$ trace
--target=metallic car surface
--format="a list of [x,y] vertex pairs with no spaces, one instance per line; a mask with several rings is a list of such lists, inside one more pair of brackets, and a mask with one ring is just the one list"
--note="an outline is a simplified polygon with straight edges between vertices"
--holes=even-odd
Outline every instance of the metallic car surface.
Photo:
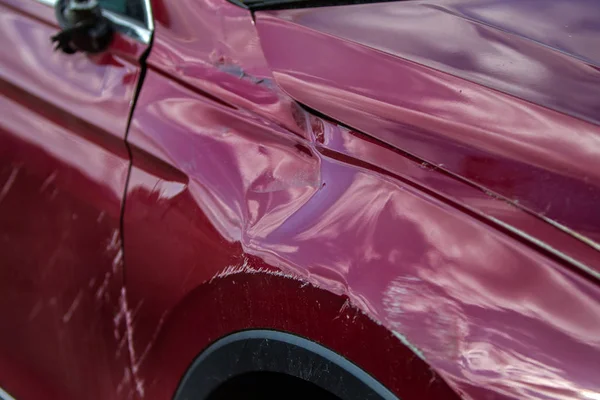
[[[186,368],[205,346],[229,332],[249,328],[279,329],[312,338],[356,362],[402,398],[445,398],[457,393],[464,398],[589,398],[599,391],[594,371],[600,367],[598,341],[600,293],[589,273],[574,266],[598,263],[597,250],[532,214],[430,164],[299,108],[275,83],[259,46],[271,49],[272,34],[263,39],[261,23],[293,28],[279,31],[281,43],[305,40],[309,50],[314,37],[272,14],[257,14],[258,33],[248,12],[224,2],[155,2],[156,31],[146,79],[134,114],[130,135],[134,166],[128,190],[124,224],[129,307],[137,310],[134,348],[139,382],[146,383],[146,392],[165,399],[173,392]],[[315,68],[343,61],[341,51],[322,57],[304,55],[305,64],[296,53],[281,51],[280,59],[290,58],[302,68],[310,61]],[[373,354],[386,354],[390,337],[377,333],[383,326],[408,357],[388,355],[379,363]],[[387,55],[371,52],[374,67],[385,62]],[[369,346],[348,345],[357,335],[368,340]],[[350,60],[338,73],[339,80],[351,74]],[[492,96],[491,112],[508,100]],[[433,81],[436,71],[423,68],[420,75]],[[421,383],[431,367],[431,386]],[[364,116],[365,102],[354,114]],[[402,366],[393,363],[389,357],[404,360]],[[378,119],[367,118],[363,121],[377,125]],[[308,79],[298,87],[310,88]]]
[[[550,395],[584,399],[583,392],[597,390],[595,375],[599,358],[597,343],[599,292],[595,285],[524,245],[407,184],[323,152],[328,150],[237,116],[235,111],[207,101],[150,72],[137,109],[130,141],[159,160],[134,152],[134,165],[127,199],[125,226],[125,257],[130,307],[137,310],[139,381],[156,382],[147,392],[172,391],[186,367],[205,345],[232,330],[269,327],[316,338],[369,371],[402,398],[440,398],[440,393],[409,382],[411,371],[424,375],[420,356],[466,398],[543,398]],[[345,332],[333,330],[330,321],[363,314],[388,328],[414,354],[404,373],[385,364],[366,363],[380,343],[374,335],[370,347],[340,347]],[[306,305],[327,296],[327,291],[343,296],[323,311],[306,313]],[[369,141],[347,134],[339,138],[358,147]],[[308,283],[315,287],[313,294],[300,291]],[[425,169],[434,181],[438,172]],[[300,293],[287,293],[291,285]]]
[[125,318],[116,318],[122,308],[120,299],[123,285],[120,225],[121,210],[130,159],[124,141],[131,103],[139,77],[137,61],[142,45],[118,34],[110,51],[94,56],[79,54],[69,56],[53,51],[49,38],[57,32],[52,8],[34,1],[7,1],[0,5],[0,86],[0,321],[0,386],[17,399],[107,399],[129,394],[131,384],[124,377],[130,363],[123,337]]
[[[589,45],[600,33],[600,26],[585,19],[599,8],[595,1],[530,1],[514,2],[499,0],[485,2],[452,0],[401,2],[257,13],[257,25],[265,53],[278,83],[296,99],[324,113],[465,178],[527,209],[575,234],[592,246],[600,249],[600,163],[600,131],[598,127],[600,106],[600,57],[596,46]],[[528,24],[518,24],[536,3],[541,9],[535,17],[545,29],[520,28]]]
[[[554,87],[533,85],[534,73],[511,66],[506,73],[477,62],[469,69],[443,46],[435,28],[447,26],[448,43],[471,55],[516,40],[527,57],[543,54],[536,62],[551,69],[558,54],[593,82],[595,70],[587,68],[596,57],[582,33],[589,13],[569,14],[569,25],[581,18],[578,38],[568,39],[557,33],[542,34],[502,15],[536,5],[534,1],[418,1],[286,11],[251,12],[223,0],[153,0],[155,31],[142,85],[126,131],[139,70],[136,62],[146,47],[123,37],[107,55],[66,57],[52,53],[46,39],[56,29],[48,25],[50,8],[37,8],[27,1],[2,0],[2,42],[21,49],[16,56],[0,55],[1,106],[8,117],[0,120],[0,254],[8,254],[0,267],[0,316],[18,329],[0,331],[0,386],[20,399],[57,398],[100,398],[171,399],[187,369],[206,346],[231,333],[248,329],[275,329],[308,338],[354,362],[402,399],[600,399],[600,304],[597,208],[597,132],[591,88],[583,100],[559,102]],[[537,20],[540,27],[562,18],[558,0],[550,0]],[[554,76],[575,82],[577,77],[558,69]],[[577,86],[564,85],[565,97]]]

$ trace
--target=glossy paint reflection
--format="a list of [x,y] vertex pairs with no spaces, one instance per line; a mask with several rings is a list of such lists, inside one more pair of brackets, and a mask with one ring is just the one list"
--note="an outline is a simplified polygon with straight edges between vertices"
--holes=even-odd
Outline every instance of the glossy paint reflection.
[[53,51],[49,38],[57,32],[52,8],[35,1],[17,2],[6,0],[0,8],[0,45],[5,50],[0,56],[0,244],[0,386],[17,399],[130,399],[135,392],[126,340],[127,327],[123,315],[123,256],[120,231],[121,208],[129,165],[129,158],[124,141],[130,109],[140,70],[135,63],[141,47],[117,36],[110,51],[94,56],[79,54],[69,56]]
[[279,11],[275,13],[279,18],[373,48],[498,90],[596,123],[600,122],[598,112],[600,105],[597,94],[600,80],[600,53],[596,45],[600,24],[591,21],[588,16],[598,14],[598,5],[593,1],[585,0],[540,2],[536,0],[515,1],[495,0],[482,3],[470,0],[445,0],[441,1],[412,1],[408,3],[391,2],[340,8],[336,7]]
[[508,202],[490,196],[488,192],[446,173],[443,169],[417,159],[374,140],[365,135],[315,117],[310,117],[310,130],[317,143],[322,143],[321,151],[331,157],[363,167],[373,168],[380,172],[391,175],[405,183],[431,195],[453,202],[454,206],[496,225],[499,229],[503,228],[532,244],[537,245],[569,263],[577,265],[579,271],[589,271],[594,276],[594,270],[600,269],[600,262],[597,251],[574,237],[549,227],[547,223]]
[[[112,319],[118,305],[118,291],[122,285],[121,269],[122,257],[119,232],[120,200],[124,190],[128,164],[127,159],[106,150],[22,106],[2,96],[0,106],[10,117],[0,121],[0,189],[0,273],[1,299],[0,314],[7,329],[1,329],[0,340],[2,387],[18,398],[79,398],[93,390],[95,398],[114,398],[119,383],[128,367],[127,352],[120,351],[121,327],[113,326]],[[129,391],[127,382],[120,385],[123,395]]]
[[296,103],[282,92],[273,81],[272,73],[264,58],[252,16],[248,11],[226,1],[207,1],[184,0],[173,3],[154,1],[153,10],[158,10],[153,47],[148,62],[150,66],[188,84],[221,102],[250,111],[270,121],[274,124],[281,125],[296,135],[301,135],[305,132],[300,129],[294,117],[298,112]]
[[[233,107],[252,112],[248,116],[263,116],[262,122],[282,126],[300,137],[310,138],[312,123],[305,112],[274,84],[271,72],[262,54],[259,38],[248,13],[225,1],[169,3],[154,1],[153,6],[157,21],[157,31],[153,50],[148,62],[150,66],[210,96],[215,96]],[[581,230],[593,233],[596,225],[590,217],[590,209],[595,209],[594,192],[586,193],[581,183],[569,178],[553,175],[550,184],[547,171],[536,170],[529,162],[530,154],[521,154],[527,161],[526,165],[505,159],[500,163],[471,148],[462,160],[437,160],[440,167],[458,171],[469,179],[501,190],[518,207],[540,201],[544,215],[566,216],[582,226]],[[490,199],[490,190],[474,190],[448,179],[444,185],[429,181],[424,185],[431,190],[438,190],[485,215],[489,215],[503,225],[515,228],[529,237],[535,237],[560,252],[589,266],[598,265],[597,253],[578,244],[564,235],[545,228],[545,224],[516,211],[510,204]],[[401,141],[398,135],[398,125],[377,118],[377,111],[385,110],[386,104],[376,103],[371,111],[364,113],[367,102],[349,112],[364,125],[364,131],[379,133],[398,142],[397,147],[404,149],[413,149],[436,158],[441,158],[451,151],[451,143],[437,143],[425,130],[404,126]],[[371,164],[398,173],[393,164],[398,162],[392,152],[377,151],[368,159]],[[312,21],[319,22],[317,13],[304,10],[277,14],[281,19],[290,16],[307,25]],[[452,118],[463,118],[460,108],[466,105],[452,98],[439,104],[438,111],[449,105],[454,107],[455,111]],[[489,99],[489,113],[509,115],[524,104],[519,104],[497,111],[493,98]],[[337,149],[360,159],[362,154],[369,155],[364,142],[354,151],[342,148]],[[475,117],[487,118],[490,124],[497,125],[487,113],[477,112],[471,107],[467,110]],[[477,136],[482,132],[478,131],[461,140],[468,142],[475,140],[478,145],[486,142]],[[511,152],[521,139],[514,137],[512,148],[503,150],[502,157],[515,158]],[[528,147],[534,148],[547,145],[544,141],[534,135],[534,141]],[[340,17],[330,21],[332,26],[338,27],[348,20]],[[341,77],[353,65],[345,65],[334,72]],[[326,106],[346,103],[333,96]],[[311,101],[325,96],[324,88],[315,88],[318,93]],[[321,13],[335,13],[338,8],[320,8]],[[423,72],[407,83],[413,84],[427,74]],[[556,196],[556,192],[565,190],[570,193],[569,197]],[[393,7],[393,2],[386,5],[372,4],[368,7]],[[577,215],[571,210],[574,203],[580,204]],[[464,154],[464,148],[460,147],[452,149],[459,154]],[[295,45],[291,36],[285,39],[289,46]],[[387,116],[395,116],[398,110],[390,109]],[[554,153],[546,155],[546,159],[553,163]],[[350,15],[355,7],[343,7]],[[419,173],[412,169],[411,180]],[[317,142],[322,132],[314,132]],[[451,92],[452,87],[442,89],[444,93]],[[381,157],[395,161],[383,163]],[[305,57],[301,64],[315,57]],[[416,98],[423,98],[423,93],[417,93]],[[538,122],[530,121],[530,126],[536,126]],[[372,60],[375,66],[381,60]],[[365,24],[365,32],[370,33]]]
[[[302,318],[276,319],[271,301],[277,300],[280,288],[292,292],[309,284],[317,290],[277,304],[281,315],[304,315],[307,308],[335,293],[342,317],[350,309],[387,328],[401,346],[413,355],[404,364],[421,374],[424,361],[465,398],[515,399],[578,398],[600,391],[594,372],[600,368],[600,343],[595,334],[600,328],[600,290],[586,278],[567,269],[551,258],[491,227],[479,216],[461,211],[436,193],[422,190],[421,184],[436,184],[440,191],[458,184],[440,170],[419,165],[385,146],[314,117],[307,116],[308,141],[237,110],[210,101],[151,71],[139,100],[130,138],[134,151],[134,163],[125,214],[127,279],[132,301],[141,304],[136,317],[136,353],[147,354],[139,369],[142,379],[153,383],[157,399],[173,392],[181,374],[204,345],[229,331],[265,326],[303,334],[311,332],[313,323]],[[368,370],[402,398],[438,398],[452,396],[442,384],[429,391],[383,365]],[[370,349],[344,347],[327,335],[322,342],[352,360],[368,360]],[[485,207],[510,216],[523,211],[488,196]],[[381,154],[384,168],[396,168],[391,174],[356,157],[367,158]],[[339,316],[324,312],[315,316],[324,327]],[[244,290],[227,290],[227,301],[217,288],[222,281],[226,288],[239,282]],[[175,339],[188,341],[174,353],[169,346]],[[262,276],[270,283],[251,284]],[[169,364],[170,374],[159,374]],[[370,347],[378,348],[375,336]]]
[[[278,83],[296,99],[332,117],[464,178],[517,205],[565,226],[591,245],[597,247],[599,220],[596,206],[600,198],[599,154],[600,150],[600,131],[596,125],[542,107],[448,74],[408,61],[403,49],[413,48],[426,49],[421,43],[421,35],[407,32],[415,23],[399,24],[405,31],[394,32],[387,23],[375,28],[376,17],[385,11],[387,15],[396,15],[391,11],[422,10],[428,21],[432,8],[412,6],[408,3],[388,3],[358,6],[355,12],[373,9],[373,16],[364,20],[364,33],[356,18],[351,18],[353,7],[327,28],[323,28],[324,22],[308,10],[257,13],[257,25],[264,51]],[[346,35],[351,39],[363,34],[368,38],[366,45],[376,47],[372,41],[387,47],[399,42],[397,54],[385,47],[386,54],[347,40],[345,33],[353,28],[356,32]],[[581,79],[561,70],[555,73],[564,81],[571,77],[578,83]],[[596,69],[580,66],[585,70],[586,82],[597,75]],[[480,41],[493,47],[494,39],[481,37]],[[540,89],[535,90],[540,96],[556,98],[556,94],[546,94]],[[430,33],[428,43],[443,43],[432,38]],[[454,18],[441,11],[440,18]],[[324,10],[333,18],[336,10]],[[439,56],[440,62],[446,62],[443,51]],[[410,37],[412,40],[395,40],[400,37]],[[548,82],[543,87],[559,86]],[[335,37],[315,29],[341,36]],[[482,70],[488,76],[495,76],[486,70]],[[573,93],[582,93],[571,87]],[[538,101],[546,107],[547,101]],[[532,73],[534,80],[540,75]],[[556,193],[569,193],[562,197]],[[471,46],[476,53],[478,46]]]
[[[27,16],[0,5],[0,34],[7,45],[12,44],[13,52],[4,52],[0,57],[0,79],[20,88],[35,97],[76,116],[84,115],[87,122],[97,126],[119,138],[124,138],[128,113],[128,101],[132,98],[139,71],[134,65],[111,53],[103,53],[92,57],[79,53],[71,56],[55,52],[49,42],[49,37],[56,33],[55,29]],[[39,7],[48,8],[40,3]]]
[[[244,252],[245,243],[261,242],[307,203],[322,188],[320,158],[306,143],[283,131],[270,129],[268,124],[259,124],[239,113],[207,101],[150,71],[146,79],[152,90],[142,94],[130,138],[134,148],[134,162],[125,214],[127,279],[133,304],[141,304],[135,319],[135,353],[148,353],[139,370],[143,381],[153,382],[147,391],[157,398],[170,396],[189,362],[202,348],[203,342],[231,331],[255,326],[261,320],[270,327],[293,330],[318,327],[319,323],[298,325],[298,320],[307,310],[296,300],[289,300],[289,311],[297,315],[287,318],[281,313],[255,310],[253,305],[268,304],[278,307],[282,304],[272,297],[278,292],[284,297],[293,296],[292,291],[278,289],[279,283],[265,291],[262,284],[253,284],[246,291],[228,290],[228,298],[240,307],[214,303],[219,297],[203,296],[199,285],[214,282],[214,288],[227,288],[220,281],[228,275],[223,270],[232,270],[250,256]],[[448,391],[440,379],[429,386],[410,386],[402,390],[422,398],[435,398]],[[183,304],[192,301],[198,305],[189,310],[203,322],[199,328],[191,328],[198,322],[186,320],[184,329],[173,321]],[[425,383],[433,379],[427,368],[414,362],[395,360],[388,365],[402,364],[400,368],[415,367],[410,376],[420,375]],[[197,335],[195,340],[170,342],[166,337],[193,334]],[[340,320],[329,313],[318,316],[324,324]],[[161,167],[167,160],[187,177]],[[257,259],[255,269],[277,272]],[[403,381],[389,370],[383,378]],[[335,300],[333,307],[336,314],[345,301]],[[260,290],[268,303],[260,302],[254,290]],[[341,332],[337,329],[326,333],[327,337],[334,338]],[[331,286],[339,286],[338,278],[330,277]],[[175,352],[171,349],[175,343],[186,344]],[[357,360],[369,360],[371,354],[363,353]],[[198,304],[194,293],[206,299]],[[311,297],[317,306],[323,299]],[[343,345],[340,352],[353,351]],[[215,315],[221,323],[210,322]],[[367,325],[378,327],[366,318]],[[149,158],[148,152],[161,161]],[[294,290],[304,283],[296,282]],[[319,337],[315,330],[310,336]],[[154,229],[160,225],[160,234]]]

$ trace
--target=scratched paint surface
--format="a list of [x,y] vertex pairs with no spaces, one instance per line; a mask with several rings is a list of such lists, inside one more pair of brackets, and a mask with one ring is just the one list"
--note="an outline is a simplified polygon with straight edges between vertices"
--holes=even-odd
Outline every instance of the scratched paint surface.
[[[391,24],[377,26],[377,17],[390,7],[389,15],[403,16],[402,9],[410,20],[411,10],[428,21],[449,20],[467,31],[469,23],[432,8],[404,3],[371,4],[348,9],[368,17],[359,28],[350,26],[355,19],[336,14],[337,7],[322,9],[271,13],[283,21],[277,22],[271,15],[257,14],[256,28],[278,30],[261,41],[254,23],[245,11],[225,1],[202,3],[183,1],[176,4],[156,3],[155,14],[157,22],[155,40],[149,62],[151,66],[223,102],[248,111],[301,137],[308,138],[307,125],[314,124],[278,85],[293,93],[293,84],[285,85],[285,76],[295,74],[294,68],[304,71],[299,81],[310,96],[298,97],[308,104],[368,133],[422,157],[426,168],[437,168],[455,173],[486,192],[482,195],[464,185],[428,181],[428,187],[526,234],[540,239],[551,247],[600,272],[599,252],[519,212],[516,208],[525,208],[543,217],[554,215],[558,221],[592,238],[597,227],[595,169],[584,166],[596,164],[593,155],[598,143],[597,129],[588,124],[498,93],[492,90],[400,59],[408,56],[397,49],[426,52],[425,46],[385,39],[386,35],[377,33]],[[349,149],[333,135],[329,140],[337,141],[339,151],[380,166],[385,162],[377,158],[385,157],[387,169],[398,169],[392,152],[370,152],[358,146]],[[366,45],[384,44],[387,55],[350,42],[309,31],[307,27],[353,39],[364,30]],[[414,109],[423,109],[438,116],[421,118],[397,106],[397,102]],[[436,60],[451,63],[454,59],[443,59],[443,49],[428,48]],[[329,26],[321,20],[319,10],[336,17]],[[322,56],[302,55],[303,48],[324,51]],[[476,9],[491,19],[493,7]],[[472,39],[481,46],[487,43],[483,34]],[[595,96],[588,96],[587,110],[593,109]],[[554,54],[545,51],[535,56],[544,60]],[[371,65],[377,65],[377,73],[363,74]],[[490,201],[489,196],[506,199],[506,204]],[[401,27],[394,25],[393,36],[402,34]],[[293,62],[286,73],[277,67]],[[556,8],[550,8],[547,13],[558,19]],[[316,127],[317,141],[322,140],[322,131]],[[295,45],[297,52],[279,50]],[[584,29],[577,31],[577,37],[586,36]],[[344,81],[342,89],[335,87],[337,81]],[[315,57],[328,63],[312,63]],[[528,76],[534,88],[536,76]],[[396,79],[402,70],[405,80]],[[466,121],[479,128],[465,127]],[[433,37],[429,43],[443,43]],[[265,59],[262,48],[272,57]],[[551,131],[542,127],[555,124]],[[557,196],[562,190],[570,196]],[[468,4],[460,9],[468,13]],[[576,161],[567,165],[565,158]],[[436,140],[440,134],[449,138]],[[398,122],[399,114],[407,119]],[[574,46],[562,42],[569,50]],[[571,12],[565,18],[575,18]],[[427,88],[417,82],[427,82]],[[580,163],[584,158],[592,163]],[[469,80],[476,80],[470,73]]]
[[[122,343],[122,326],[112,327],[112,317],[118,304],[118,291],[122,284],[122,252],[119,228],[120,200],[119,190],[124,190],[127,167],[126,159],[98,149],[95,145],[83,139],[74,138],[62,127],[32,117],[31,112],[5,98],[0,98],[0,107],[14,116],[0,123],[0,158],[4,161],[0,171],[0,312],[4,328],[0,330],[0,358],[1,386],[17,398],[75,398],[91,390],[102,398],[111,398],[118,389],[129,391],[127,382],[120,383],[122,371],[128,368],[127,352]],[[16,133],[33,132],[28,141],[22,141],[26,135],[12,136]],[[37,135],[44,131],[43,141]],[[79,191],[85,185],[86,193]]]
[[119,300],[123,283],[123,256],[120,232],[120,213],[129,162],[123,139],[131,100],[137,80],[137,67],[110,52],[88,58],[82,54],[67,56],[53,51],[48,38],[57,31],[51,24],[55,17],[51,8],[37,2],[13,2],[11,9],[0,5],[0,42],[3,47],[17,50],[0,54],[0,322],[0,387],[17,399],[125,399],[133,396],[138,388],[131,377],[126,321],[113,319],[122,307]]
[[[276,328],[313,338],[359,364],[402,398],[444,398],[501,399],[592,398],[600,389],[592,371],[600,369],[598,340],[600,292],[577,268],[557,262],[564,254],[581,263],[598,266],[597,251],[507,202],[445,174],[442,167],[415,160],[380,143],[299,109],[276,85],[261,52],[259,39],[248,13],[227,3],[182,1],[175,3],[156,2],[156,36],[148,73],[133,121],[130,139],[134,160],[124,222],[129,302],[135,308],[133,342],[135,354],[146,354],[137,370],[150,399],[170,398],[186,368],[203,347],[229,332],[250,328]],[[519,241],[514,232],[532,235],[548,246]],[[186,87],[170,81],[171,77],[183,81]],[[515,227],[511,235],[503,226]]]
[[[476,398],[483,393],[495,399],[524,398],[580,398],[599,390],[593,372],[599,368],[600,352],[598,340],[600,293],[592,283],[475,218],[464,214],[433,195],[425,194],[412,184],[374,171],[335,150],[360,147],[377,153],[382,147],[321,119],[323,145],[261,122],[242,112],[207,100],[150,71],[145,80],[150,89],[142,93],[131,132],[134,160],[125,216],[127,279],[132,302],[142,304],[135,320],[136,353],[151,348],[140,370],[141,379],[150,382],[156,399],[179,381],[159,373],[166,363],[176,377],[205,345],[227,331],[267,326],[304,334],[311,329],[298,320],[294,323],[263,315],[274,311],[263,307],[269,296],[256,291],[277,292],[278,279],[271,279],[273,288],[242,283],[257,276],[293,277],[297,289],[305,282],[319,290],[286,300],[280,318],[295,312],[302,314],[304,305],[320,299],[319,291],[336,294],[340,298],[336,312],[345,309],[344,298],[373,324],[380,324],[414,355],[406,364],[416,369],[424,368],[421,359],[465,398]],[[383,364],[372,372],[401,397],[435,398],[444,385],[430,390],[411,386]],[[244,288],[241,292],[232,287],[223,303],[206,296],[207,287],[233,276]],[[445,182],[439,171],[411,163],[400,169],[407,174],[420,174],[422,182]],[[196,338],[172,351],[169,346],[197,317],[205,321],[204,330],[194,330]],[[337,350],[354,361],[368,359],[368,349],[341,348]],[[179,307],[186,309],[187,323],[174,323],[169,313],[180,314]],[[338,315],[324,313],[319,318],[320,324]],[[243,258],[253,256],[250,268]],[[212,323],[203,313],[216,317]],[[318,137],[310,127],[308,136]]]
[[[0,172],[0,248],[4,257],[1,281],[8,301],[0,303],[0,310],[18,329],[1,331],[2,342],[29,348],[30,365],[19,370],[23,350],[2,346],[1,374],[22,385],[16,392],[32,398],[88,398],[91,391],[101,398],[170,398],[187,365],[206,345],[228,332],[250,328],[278,328],[317,340],[363,367],[404,399],[474,398],[589,399],[598,395],[600,294],[597,287],[534,243],[522,244],[494,220],[528,231],[581,262],[597,263],[597,254],[571,237],[553,229],[514,206],[449,177],[438,166],[410,158],[362,135],[305,112],[277,87],[261,51],[259,37],[247,12],[222,1],[154,2],[158,29],[146,84],[132,126],[131,142],[134,158],[125,217],[125,252],[118,233],[119,199],[124,189],[127,156],[122,147],[79,130],[74,137],[55,119],[39,122],[17,97],[3,98],[1,106],[12,118],[1,121]],[[133,81],[109,79],[115,95]],[[119,137],[124,120],[110,119],[110,133]],[[18,235],[44,238],[23,249]],[[127,263],[127,288],[120,279],[124,259]],[[34,375],[45,376],[35,388],[27,384]],[[65,369],[47,367],[54,359],[61,359]],[[30,83],[13,68],[23,87]],[[58,345],[37,343],[35,335]],[[11,17],[12,26],[18,27],[24,20]],[[91,80],[79,82],[100,85],[107,83]],[[50,137],[54,146],[39,142]],[[69,382],[67,391],[56,382]],[[177,77],[186,87],[169,81]],[[122,103],[114,112],[126,113]],[[12,213],[20,207],[31,212]]]

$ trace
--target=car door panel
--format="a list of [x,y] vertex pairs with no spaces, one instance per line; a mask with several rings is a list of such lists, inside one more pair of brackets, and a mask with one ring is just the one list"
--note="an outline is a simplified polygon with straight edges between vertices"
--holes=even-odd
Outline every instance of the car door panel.
[[122,203],[129,167],[129,158],[124,139],[140,73],[139,58],[147,46],[118,32],[108,51],[92,56],[80,53],[68,55],[53,51],[50,37],[57,32],[53,8],[32,0],[18,2],[6,0],[0,3],[0,44],[5,51],[0,56],[0,230],[0,386],[17,399],[106,399],[129,398],[135,391],[131,375],[126,335],[126,319],[122,309],[123,297],[122,257],[120,223]]
[[[129,113],[139,74],[139,68],[136,64],[141,51],[142,46],[120,34],[111,46],[111,52],[106,52],[91,56],[81,53],[69,55],[54,51],[49,37],[57,33],[57,26],[39,20],[26,13],[19,12],[13,8],[0,5],[2,12],[0,16],[0,31],[4,48],[15,49],[11,52],[3,52],[0,56],[1,65],[0,78],[5,82],[9,82],[27,94],[63,110],[64,115],[71,115],[95,126],[90,132],[103,130],[118,138],[124,138]],[[37,6],[45,10],[51,8],[38,2]],[[32,0],[28,0],[27,3],[36,3]]]
[[[82,137],[74,137],[74,132],[44,118],[20,104],[1,98],[2,111],[13,114],[11,118],[0,123],[1,143],[0,147],[2,192],[0,207],[1,298],[0,309],[4,327],[0,332],[0,385],[20,399],[37,398],[29,390],[39,391],[38,382],[47,382],[56,387],[42,391],[49,398],[77,398],[79,394],[92,390],[100,395],[112,392],[127,365],[126,351],[116,358],[118,343],[114,337],[112,319],[118,310],[118,300],[122,286],[119,231],[121,194],[124,189],[129,161],[123,151],[111,152]],[[4,372],[16,369],[26,371],[18,380],[4,381]]]

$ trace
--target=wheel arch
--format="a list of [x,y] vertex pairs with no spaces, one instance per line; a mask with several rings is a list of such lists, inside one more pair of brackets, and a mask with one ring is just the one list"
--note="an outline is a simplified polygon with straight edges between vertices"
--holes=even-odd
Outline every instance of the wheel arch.
[[343,400],[398,400],[391,392],[371,376],[350,361],[322,345],[296,335],[278,331],[260,329],[240,331],[226,336],[213,343],[200,354],[189,367],[180,384],[174,398],[175,400],[198,399],[206,400],[212,391],[239,375],[255,372],[276,372],[310,382]]
[[[247,262],[260,272],[225,275],[203,283],[192,290],[173,307],[164,321],[139,371],[147,385],[148,392],[156,394],[156,398],[172,398],[177,393],[176,400],[182,400],[178,390],[198,372],[191,372],[200,361],[222,344],[241,339],[280,341],[283,346],[292,344],[311,355],[334,363],[345,378],[361,381],[368,387],[384,388],[397,397],[360,397],[367,399],[435,399],[439,398],[458,399],[457,395],[439,375],[407,345],[401,341],[386,327],[353,305],[348,297],[288,276],[270,273],[258,258]],[[293,365],[283,358],[271,370],[305,378],[300,364],[312,357],[296,358],[296,373]],[[344,400],[355,400],[325,383],[312,382]],[[269,371],[268,366],[260,367],[261,357],[246,364],[248,371]],[[232,370],[220,376],[219,381],[243,372]]]

